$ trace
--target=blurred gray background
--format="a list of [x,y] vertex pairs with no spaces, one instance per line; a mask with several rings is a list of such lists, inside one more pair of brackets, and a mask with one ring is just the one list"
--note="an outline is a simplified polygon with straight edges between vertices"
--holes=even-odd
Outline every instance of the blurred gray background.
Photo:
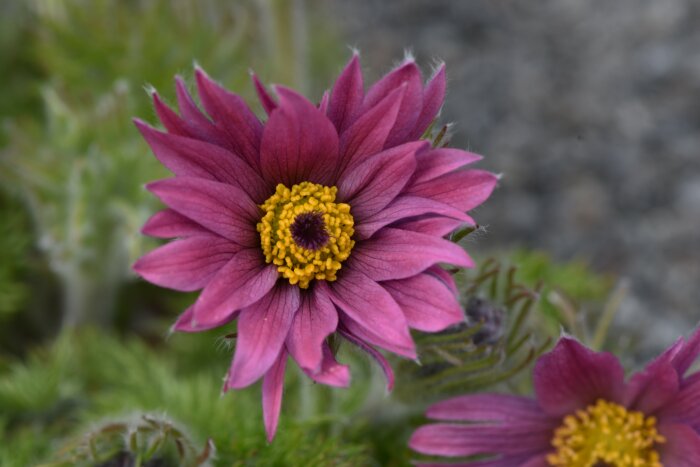
[[487,156],[482,166],[505,175],[493,198],[475,213],[478,221],[487,227],[487,234],[479,237],[472,249],[483,253],[505,247],[525,246],[549,250],[557,260],[586,259],[596,271],[610,272],[629,280],[630,289],[616,321],[645,337],[646,353],[664,347],[700,320],[700,2],[693,0],[552,0],[530,1],[477,0],[462,1],[334,0],[326,8],[350,45],[360,49],[366,74],[373,80],[402,57],[405,49],[411,49],[424,70],[438,58],[447,62],[449,85],[442,120],[456,122],[453,144]]

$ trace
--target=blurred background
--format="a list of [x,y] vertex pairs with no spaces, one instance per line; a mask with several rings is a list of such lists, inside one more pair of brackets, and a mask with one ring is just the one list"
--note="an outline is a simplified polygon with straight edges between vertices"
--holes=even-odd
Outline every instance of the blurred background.
[[[411,390],[451,366],[462,370],[445,393],[495,387],[528,392],[527,370],[537,352],[544,350],[562,327],[593,346],[622,352],[630,370],[693,327],[700,317],[700,36],[700,4],[691,0],[525,1],[226,0],[6,0],[0,3],[0,441],[0,465],[143,465],[215,464],[228,465],[404,465],[412,456],[403,445],[428,400],[412,400]],[[399,380],[406,382],[388,405],[380,377],[362,356],[340,349],[353,364],[355,385],[351,391],[329,391],[290,374],[282,426],[275,445],[264,443],[257,387],[219,399],[220,384],[233,346],[225,331],[166,338],[170,323],[195,297],[159,289],[137,279],[129,268],[135,259],[158,244],[140,235],[139,228],[159,205],[142,187],[148,181],[167,176],[131,123],[133,116],[156,122],[147,90],[155,87],[167,101],[174,102],[173,75],[180,74],[191,84],[194,61],[229,88],[244,96],[261,116],[247,72],[253,68],[264,81],[292,85],[317,101],[350,56],[351,46],[360,50],[367,84],[391,69],[410,51],[428,76],[437,62],[447,62],[448,96],[439,122],[450,123],[451,145],[486,155],[481,167],[504,174],[497,192],[473,214],[482,226],[460,242],[485,266],[460,278],[467,317],[481,329],[454,333],[446,342],[426,341],[441,356],[457,336],[470,345],[432,366],[428,357],[421,372],[400,363]],[[509,299],[513,283],[479,294],[485,278],[506,276],[513,266],[519,286],[532,290],[532,299],[517,310]],[[475,293],[492,304],[474,306]],[[489,361],[471,352],[487,348]]]

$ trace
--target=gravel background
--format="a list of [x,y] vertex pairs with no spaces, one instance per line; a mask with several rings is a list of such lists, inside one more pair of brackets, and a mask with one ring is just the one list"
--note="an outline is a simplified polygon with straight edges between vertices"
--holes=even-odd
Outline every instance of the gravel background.
[[333,0],[326,8],[348,44],[360,48],[366,73],[374,80],[410,48],[426,71],[435,58],[447,61],[449,85],[443,120],[457,123],[453,144],[487,155],[482,166],[504,174],[501,185],[487,205],[476,213],[477,220],[488,226],[488,234],[478,240],[479,251],[518,246],[547,249],[558,259],[586,258],[595,269],[630,279],[631,291],[617,320],[648,337],[643,354],[667,345],[700,319],[700,56],[700,3],[695,0],[546,0],[534,1],[473,0],[465,1]]

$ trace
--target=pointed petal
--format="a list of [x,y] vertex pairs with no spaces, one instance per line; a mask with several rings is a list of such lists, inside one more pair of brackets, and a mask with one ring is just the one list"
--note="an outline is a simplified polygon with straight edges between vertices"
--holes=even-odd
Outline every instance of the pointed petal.
[[340,329],[339,332],[345,339],[357,346],[368,354],[378,363],[384,374],[387,382],[386,388],[388,392],[392,392],[395,382],[395,378],[392,367],[382,354],[353,333],[346,329]]
[[416,155],[417,165],[412,183],[417,183],[426,182],[453,171],[466,165],[473,163],[482,159],[479,155],[458,149],[448,148],[440,148],[421,152]]
[[624,406],[648,414],[653,414],[657,410],[676,398],[680,384],[680,378],[672,363],[673,352],[666,352],[646,366],[643,370],[632,375],[625,389],[625,402]]
[[283,348],[274,364],[265,374],[262,385],[262,396],[263,416],[267,437],[268,443],[272,442],[276,433],[281,409],[284,384],[284,378],[287,359],[287,351]]
[[681,350],[674,356],[673,363],[680,377],[682,377],[698,358],[700,351],[700,326],[697,326],[694,330],[692,334],[684,344]]
[[418,118],[409,138],[414,139],[420,138],[436,117],[442,106],[444,101],[446,90],[446,79],[445,66],[443,62],[435,73],[433,77],[426,86],[423,92],[423,97],[422,108]]
[[143,256],[134,264],[133,269],[142,277],[150,282],[160,286],[182,291],[193,291],[205,287],[218,271],[230,260],[240,247],[223,238],[213,235],[201,235],[195,237],[174,241],[158,248]]
[[379,212],[393,200],[402,190],[412,175],[416,166],[415,155],[416,151],[422,147],[425,143],[407,143],[407,144],[393,148],[375,155],[356,167],[347,171],[340,181],[338,188],[338,199],[351,204],[353,217],[359,221]]
[[400,87],[392,92],[370,109],[362,114],[350,127],[341,134],[340,141],[340,157],[338,171],[341,174],[366,160],[369,157],[382,151],[385,145],[388,136],[395,123],[404,94],[404,87]]
[[195,235],[214,235],[212,232],[195,222],[171,209],[165,209],[158,212],[149,218],[141,229],[141,233],[145,235],[157,238],[170,238],[183,237]]
[[369,88],[363,102],[362,110],[367,111],[392,92],[401,87],[405,89],[401,105],[395,122],[387,137],[384,148],[407,142],[415,126],[422,109],[423,93],[423,87],[419,69],[413,61],[408,61],[385,76]]
[[227,136],[227,140],[232,147],[234,152],[244,158],[254,170],[260,167],[259,152],[261,138],[263,130],[263,125],[241,97],[225,89],[212,80],[202,69],[196,68],[195,73],[198,91],[202,104],[207,112],[212,118],[216,126]]
[[196,138],[221,146],[229,150],[233,150],[232,146],[227,140],[225,135],[218,129],[214,125],[199,109],[188,91],[183,79],[179,75],[176,79],[176,90],[178,105],[183,121],[187,124],[189,132]]
[[171,332],[180,332],[193,333],[200,332],[216,328],[224,325],[232,321],[237,317],[237,313],[233,313],[216,322],[212,322],[206,325],[202,325],[196,322],[194,318],[194,307],[190,305],[178,318],[171,328]]
[[675,424],[662,424],[659,428],[659,433],[666,438],[666,442],[659,446],[661,462],[664,466],[675,467],[696,467],[700,465],[700,433],[685,425]]
[[427,332],[433,332],[440,331],[454,324],[464,321],[464,313],[458,302],[456,295],[437,278],[429,274],[424,273],[406,279],[394,281],[386,281],[381,284],[392,296],[400,306],[407,320],[408,325],[412,328]]
[[465,251],[458,245],[442,238],[404,230],[387,227],[379,231],[370,239],[357,243],[354,248],[350,260],[353,266],[375,281],[382,281],[407,278],[423,272],[431,266],[438,263],[447,263],[462,267],[473,267],[474,263]]
[[494,174],[480,170],[462,170],[446,174],[429,181],[413,184],[407,188],[406,193],[436,200],[450,205],[463,211],[468,211],[483,203],[490,195],[496,186],[498,179]]
[[533,400],[525,397],[502,394],[476,394],[454,397],[434,404],[426,411],[426,416],[432,419],[448,421],[491,422],[496,422],[504,424],[513,424],[526,423],[535,425],[543,429],[554,429],[560,421],[555,418],[548,417],[543,414],[537,403]]
[[358,54],[354,53],[352,57],[336,81],[332,89],[328,111],[329,118],[333,123],[340,135],[356,119],[361,107],[364,96],[363,82],[363,78],[360,67]]
[[415,359],[415,345],[411,337],[406,320],[401,310],[390,294],[374,281],[361,272],[350,269],[344,271],[337,281],[330,283],[330,299],[355,322],[364,329],[376,335],[381,337],[384,347],[391,351]]
[[319,103],[318,108],[321,113],[325,115],[327,115],[329,102],[329,98],[330,98],[328,89],[323,94],[320,102]]
[[440,237],[444,237],[462,227],[475,226],[476,222],[468,215],[466,220],[461,220],[439,216],[421,216],[421,217],[396,224],[395,227],[399,229],[407,230],[428,235]]
[[345,388],[349,386],[350,380],[350,374],[349,367],[338,363],[332,353],[327,343],[324,343],[322,349],[323,360],[319,369],[316,373],[304,369],[305,374],[315,381],[329,386]]
[[[658,410],[655,414],[660,421],[665,423],[670,422],[688,424],[700,432],[700,379],[695,379],[685,386],[665,405]],[[650,382],[652,389],[654,383]]]
[[328,288],[324,282],[318,281],[310,292],[302,293],[301,305],[294,318],[293,324],[287,339],[287,348],[294,359],[303,370],[313,373],[320,371],[323,358],[322,347],[326,338],[336,330],[338,322],[337,312],[328,295]]
[[264,85],[258,78],[256,74],[251,72],[250,76],[252,80],[257,94],[263,108],[269,116],[277,106],[277,104],[271,96]]
[[600,399],[618,403],[622,402],[624,386],[624,370],[615,356],[606,352],[595,352],[587,348],[571,337],[563,336],[558,342],[554,349],[539,358],[533,372],[535,392],[541,407],[548,414],[554,416],[564,416],[589,405]]
[[154,108],[159,119],[169,133],[189,137],[194,137],[196,133],[192,132],[186,122],[174,111],[163,102],[157,93],[154,92],[152,96]]
[[302,96],[293,91],[283,87],[278,87],[277,92],[280,98],[279,106],[272,114],[265,127],[261,148],[262,175],[269,183],[283,183],[289,187],[295,184],[305,181],[327,185],[333,184],[332,177],[336,169],[338,153],[338,137],[332,124],[316,107]]
[[244,246],[255,246],[259,244],[259,238],[255,226],[259,218],[259,208],[246,193],[231,185],[192,177],[178,177],[150,183],[146,187],[169,207],[210,230],[234,242]]
[[195,320],[198,326],[207,326],[213,323],[219,322],[235,311],[251,305],[259,300],[272,289],[278,278],[277,268],[273,265],[266,265],[258,248],[240,250],[217,273],[206,286],[195,303],[194,308]]
[[243,160],[234,154],[216,145],[193,139],[165,133],[156,130],[138,119],[135,119],[135,124],[160,162],[178,176],[191,176],[231,184],[246,192],[257,201],[263,202],[272,190],[252,168]]
[[498,455],[535,456],[548,449],[552,434],[550,430],[544,430],[536,425],[531,426],[523,422],[516,425],[483,424],[465,425],[442,423],[424,425],[414,432],[409,442],[410,448],[424,454],[446,456]]
[[[451,206],[434,200],[413,196],[399,195],[391,203],[379,211],[356,222],[355,227],[355,238],[361,240],[369,238],[380,229],[388,225],[407,219],[405,222],[401,222],[397,227],[418,232],[443,236],[462,224],[474,224],[472,218]],[[435,220],[440,225],[434,226],[430,225],[426,220]],[[449,221],[450,228],[445,232],[444,221]],[[414,224],[422,219],[423,223]],[[433,216],[424,216],[431,213]],[[415,218],[421,216],[420,220]]]
[[252,305],[242,310],[238,320],[238,335],[233,362],[226,382],[225,389],[240,389],[253,383],[269,370],[282,349],[285,340],[291,326],[293,317],[299,306],[300,299],[299,288],[285,283],[281,282],[260,300]]

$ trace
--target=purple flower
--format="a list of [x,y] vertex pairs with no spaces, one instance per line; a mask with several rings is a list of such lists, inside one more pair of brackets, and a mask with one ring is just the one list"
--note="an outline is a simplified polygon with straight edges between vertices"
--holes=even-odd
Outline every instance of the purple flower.
[[639,372],[634,374],[625,382],[623,369],[616,357],[609,353],[592,351],[570,337],[562,337],[552,351],[539,358],[534,369],[535,399],[502,394],[481,394],[456,397],[436,404],[428,409],[427,416],[435,420],[469,422],[465,423],[438,423],[420,427],[413,435],[409,443],[412,449],[425,454],[444,456],[486,456],[482,460],[452,465],[492,467],[543,466],[591,467],[595,466],[700,467],[700,372],[686,374],[700,352],[700,328],[687,340],[682,338]]
[[142,257],[133,267],[145,280],[180,291],[202,290],[195,303],[173,325],[176,331],[196,332],[221,326],[237,319],[237,348],[223,389],[243,388],[263,377],[263,409],[268,438],[274,437],[281,403],[285,366],[289,355],[312,380],[334,386],[349,385],[349,368],[338,363],[325,340],[334,332],[371,354],[382,366],[392,386],[391,369],[375,346],[415,359],[415,348],[408,328],[435,332],[463,319],[451,277],[437,265],[441,262],[469,268],[473,262],[462,248],[442,238],[457,227],[474,222],[466,213],[488,198],[496,183],[496,176],[485,171],[460,169],[481,157],[458,149],[434,149],[420,138],[441,107],[445,91],[445,72],[442,66],[424,87],[416,64],[408,60],[365,91],[358,56],[353,57],[318,107],[291,89],[276,86],[277,103],[253,74],[253,81],[268,118],[263,123],[239,97],[212,81],[201,69],[196,69],[196,84],[204,112],[197,107],[180,77],[176,80],[179,116],[153,94],[155,109],[167,132],[161,132],[136,119],[136,124],[158,159],[176,176],[146,186],[168,206],[148,220],[142,232],[153,237],[178,238]]

